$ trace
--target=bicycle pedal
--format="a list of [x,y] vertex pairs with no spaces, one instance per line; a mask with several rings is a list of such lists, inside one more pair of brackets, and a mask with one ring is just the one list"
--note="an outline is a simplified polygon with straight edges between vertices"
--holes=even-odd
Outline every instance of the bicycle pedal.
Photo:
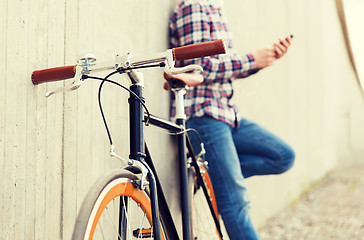
[[151,228],[147,229],[137,229],[133,231],[133,236],[139,239],[140,238],[151,238],[153,237],[152,230]]

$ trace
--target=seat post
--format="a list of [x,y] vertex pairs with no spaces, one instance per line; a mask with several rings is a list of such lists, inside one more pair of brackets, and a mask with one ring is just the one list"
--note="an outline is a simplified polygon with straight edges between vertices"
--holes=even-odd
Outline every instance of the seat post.
[[186,93],[186,89],[184,88],[179,88],[175,89],[172,89],[175,95],[176,111],[176,119],[186,119],[186,117],[184,109],[184,96]]
[[[185,133],[177,135],[178,141],[179,172],[180,178],[181,201],[182,209],[182,220],[183,240],[190,240],[192,235],[192,228],[190,224],[190,205],[188,197],[188,185],[187,183],[188,179],[187,172],[186,137]],[[176,107],[176,123],[185,129],[185,125],[186,117],[184,110],[184,96],[186,93],[186,89],[184,85],[183,87],[171,88],[175,95]]]

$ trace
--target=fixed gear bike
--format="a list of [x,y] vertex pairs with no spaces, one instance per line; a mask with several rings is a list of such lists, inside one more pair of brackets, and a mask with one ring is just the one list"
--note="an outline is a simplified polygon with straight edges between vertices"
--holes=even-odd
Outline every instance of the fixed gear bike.
[[[203,81],[202,77],[192,74],[183,74],[192,71],[202,71],[201,66],[191,65],[180,68],[174,68],[175,61],[195,58],[225,53],[225,48],[222,40],[213,41],[171,49],[155,56],[133,60],[130,54],[116,56],[116,60],[109,63],[96,64],[96,59],[92,54],[88,54],[79,59],[79,63],[75,65],[34,71],[32,75],[32,82],[37,84],[74,78],[74,82],[68,87],[57,89],[46,94],[47,98],[55,93],[79,89],[83,81],[90,79],[101,81],[99,92],[99,104],[111,146],[110,155],[122,161],[122,167],[111,172],[97,181],[88,192],[79,212],[74,228],[73,239],[180,239],[177,231],[150,154],[144,139],[143,130],[144,125],[153,125],[166,130],[175,135],[178,141],[178,162],[181,201],[183,239],[222,239],[218,212],[211,182],[208,175],[207,166],[201,157],[204,153],[203,145],[201,141],[201,152],[195,156],[187,134],[192,129],[185,129],[184,98],[186,86],[195,86]],[[106,83],[114,84],[129,91],[130,152],[128,161],[117,155],[114,149],[111,136],[102,109],[100,95],[102,87]],[[165,75],[170,90],[174,93],[176,101],[176,123],[164,120],[150,114],[145,104],[145,100],[143,96],[144,80],[140,68],[164,67]],[[131,81],[129,89],[109,78],[118,73],[127,75]],[[100,71],[112,71],[104,78],[95,77],[91,74]]]

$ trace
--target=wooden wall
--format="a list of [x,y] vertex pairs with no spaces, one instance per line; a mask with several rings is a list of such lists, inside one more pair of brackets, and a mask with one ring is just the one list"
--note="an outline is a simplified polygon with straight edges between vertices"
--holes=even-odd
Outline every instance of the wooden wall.
[[[106,135],[98,109],[97,96],[98,82],[86,81],[78,91],[57,94],[46,99],[44,95],[47,91],[71,82],[61,82],[35,86],[30,81],[31,72],[36,69],[74,64],[82,53],[93,52],[100,61],[106,60],[118,53],[132,52],[136,55],[161,52],[167,48],[167,23],[169,14],[176,1],[162,0],[106,0],[102,1],[68,0],[1,0],[0,5],[0,207],[0,239],[70,239],[77,212],[88,189],[95,180],[107,170],[119,166],[118,161],[108,156],[109,148]],[[226,0],[228,19],[235,34],[236,47],[243,52],[264,44],[270,44],[279,36],[293,33],[295,37],[289,54],[271,68],[265,70],[251,78],[237,82],[237,92],[235,100],[246,116],[263,124],[281,135],[293,144],[297,153],[297,164],[290,173],[277,177],[253,178],[248,182],[253,204],[253,217],[258,224],[294,199],[306,186],[363,149],[359,142],[363,136],[357,134],[355,130],[362,121],[363,102],[355,83],[354,75],[348,61],[333,0],[310,1],[250,1]],[[126,92],[106,85],[103,94],[103,103],[118,153],[124,156],[128,149]],[[153,157],[157,159],[157,166],[169,194],[169,201],[175,215],[179,217],[178,202],[174,198],[177,194],[173,159],[170,158],[173,145],[169,136],[152,128],[146,132],[148,140],[157,137],[159,141],[149,141]],[[161,70],[150,70],[145,74],[147,103],[152,113],[168,118],[168,93],[162,91]],[[167,152],[159,151],[167,145]]]
[[323,177],[334,168],[341,167],[350,164],[363,164],[364,149],[363,140],[364,100],[348,56],[334,0],[280,1],[242,1],[226,0],[226,12],[234,34],[235,42],[239,51],[246,52],[257,47],[270,45],[279,38],[294,34],[292,44],[286,56],[274,63],[272,67],[265,69],[253,76],[242,80],[235,81],[235,101],[245,117],[259,123],[280,136],[292,145],[296,153],[296,162],[292,170],[285,174],[277,176],[257,177],[247,180],[251,198],[253,219],[259,226],[270,216],[295,200],[299,194],[313,182]]
[[[115,1],[93,1],[18,0],[14,1],[1,1],[0,68],[1,79],[0,98],[0,228],[0,239],[70,239],[78,209],[91,184],[106,171],[119,166],[118,160],[109,158],[109,148],[106,135],[98,108],[97,96],[98,82],[86,81],[78,91],[57,94],[45,99],[45,92],[69,84],[61,82],[35,86],[31,82],[30,77],[33,70],[51,67],[75,64],[81,54],[93,52],[101,62],[114,58],[115,54],[131,52],[135,55],[158,53],[167,49],[167,25],[171,4],[168,0],[150,1],[135,1],[131,0]],[[102,97],[104,108],[114,139],[116,150],[121,155],[127,152],[128,148],[127,94],[120,89],[105,86]],[[168,93],[163,91],[162,70],[151,70],[146,73],[146,89],[147,101],[150,111],[163,117],[168,118]],[[158,142],[151,142],[151,148],[171,147],[169,136],[159,132]],[[171,150],[167,149],[166,153],[155,151],[153,155],[163,167],[170,168],[171,162],[164,163]],[[126,79],[121,79],[124,83],[128,86]],[[151,138],[153,132],[146,135]]]

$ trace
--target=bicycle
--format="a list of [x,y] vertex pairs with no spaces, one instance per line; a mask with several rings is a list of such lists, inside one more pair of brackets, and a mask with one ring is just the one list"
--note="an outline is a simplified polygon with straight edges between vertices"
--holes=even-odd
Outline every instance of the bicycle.
[[[122,163],[122,167],[111,172],[96,182],[86,196],[79,212],[74,228],[73,239],[108,239],[112,238],[123,239],[179,239],[177,231],[150,154],[144,139],[143,132],[144,125],[153,125],[166,130],[176,136],[178,144],[178,154],[181,196],[182,224],[183,239],[222,239],[219,217],[213,190],[205,162],[201,159],[204,153],[203,145],[201,141],[201,152],[195,156],[187,132],[192,129],[185,129],[184,98],[186,86],[193,86],[201,83],[203,79],[185,73],[191,71],[202,71],[201,66],[191,65],[180,68],[174,67],[175,61],[225,53],[225,48],[222,40],[208,42],[170,49],[163,53],[150,57],[133,60],[130,54],[116,56],[116,60],[110,63],[96,64],[96,57],[91,54],[87,54],[80,58],[77,65],[39,70],[32,72],[32,82],[37,84],[73,78],[74,82],[70,86],[57,89],[46,94],[47,98],[55,93],[74,90],[78,89],[83,81],[90,79],[101,81],[98,94],[100,110],[110,142],[110,155],[119,159]],[[101,90],[104,83],[112,83],[129,91],[130,152],[128,161],[119,156],[115,152],[111,136],[102,108],[100,97]],[[176,102],[176,122],[161,119],[150,114],[143,98],[143,76],[139,69],[164,66],[164,76],[175,96]],[[118,73],[128,75],[131,84],[128,88],[108,78]],[[95,77],[90,74],[98,71],[112,71],[104,78]],[[201,210],[208,216],[200,216],[197,210]],[[207,205],[207,211],[196,204]],[[204,226],[208,229],[199,229]]]

